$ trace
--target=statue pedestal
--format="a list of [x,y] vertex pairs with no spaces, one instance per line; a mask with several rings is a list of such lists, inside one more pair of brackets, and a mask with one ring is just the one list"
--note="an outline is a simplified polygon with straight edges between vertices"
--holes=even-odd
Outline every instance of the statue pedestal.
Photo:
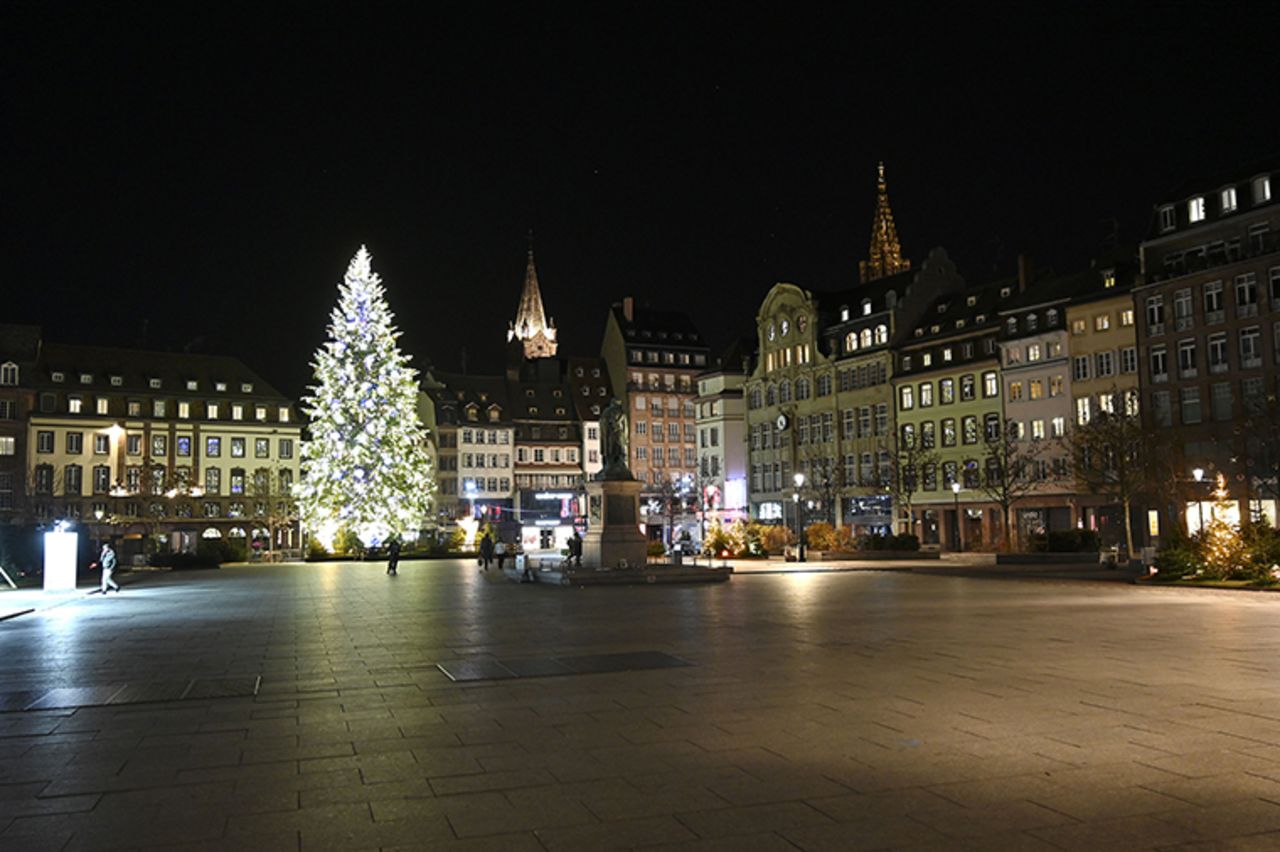
[[643,485],[640,481],[631,478],[594,480],[586,482],[589,528],[583,539],[583,567],[589,569],[643,568],[647,562],[647,540],[639,529],[639,498]]

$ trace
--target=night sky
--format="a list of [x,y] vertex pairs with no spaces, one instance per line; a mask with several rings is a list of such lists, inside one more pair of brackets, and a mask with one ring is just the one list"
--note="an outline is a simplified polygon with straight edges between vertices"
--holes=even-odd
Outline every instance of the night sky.
[[473,372],[500,368],[505,327],[516,309],[531,227],[546,307],[560,328],[562,354],[597,353],[609,303],[631,293],[655,306],[686,308],[714,346],[751,330],[755,310],[771,283],[784,279],[818,291],[854,286],[870,233],[877,159],[884,159],[903,251],[918,262],[933,245],[945,245],[971,283],[1012,271],[1020,251],[1061,270],[1083,265],[1116,221],[1122,241],[1142,238],[1154,201],[1188,177],[1248,163],[1280,150],[1273,13],[1215,5],[1211,20],[1156,5],[1084,16],[999,8],[979,19],[965,3],[942,15],[919,6],[877,16],[850,4],[840,13],[780,16],[783,5],[709,9],[617,3],[585,16],[548,3],[477,9],[478,4],[111,4],[71,11],[64,4],[8,2],[0,8],[2,34],[4,321],[39,323],[52,340],[237,354],[289,395],[301,393],[347,261],[366,242],[415,361],[456,370],[464,346]]

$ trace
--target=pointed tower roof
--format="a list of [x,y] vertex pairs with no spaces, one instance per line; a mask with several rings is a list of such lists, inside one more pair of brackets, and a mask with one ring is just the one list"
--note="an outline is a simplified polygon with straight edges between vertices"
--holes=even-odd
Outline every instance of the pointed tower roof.
[[524,283],[517,314],[508,331],[508,341],[515,339],[522,341],[526,358],[550,357],[555,355],[557,347],[555,324],[545,316],[537,275],[532,244],[532,233],[530,239]]
[[911,269],[910,261],[903,258],[888,197],[883,162],[879,162],[878,168],[877,204],[873,224],[869,252],[869,259],[859,263],[860,281],[864,283]]

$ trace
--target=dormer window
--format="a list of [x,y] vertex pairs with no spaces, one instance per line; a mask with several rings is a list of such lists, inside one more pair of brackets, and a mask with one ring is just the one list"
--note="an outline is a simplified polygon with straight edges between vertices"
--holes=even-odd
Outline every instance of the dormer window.
[[528,413],[531,415],[538,415],[539,411],[537,406],[528,406]]
[[914,336],[918,338],[923,336],[924,332],[923,328],[916,328],[914,331]]
[[198,391],[198,381],[194,380],[188,380],[186,383],[186,389],[189,391]]
[[939,333],[940,329],[940,325],[936,324],[930,326],[930,333],[933,334]]
[[973,295],[969,295],[966,300],[966,304],[968,307],[972,307],[976,306],[977,297]]
[[563,407],[557,407],[555,410],[556,414],[561,416],[565,415],[566,411]]
[[1200,196],[1191,199],[1188,203],[1188,218],[1191,223],[1196,223],[1204,220],[1205,216],[1205,201],[1204,197]]
[[281,406],[278,410],[278,419],[280,423],[289,422],[290,418],[290,412],[288,406]]
[[86,373],[81,373],[80,376],[80,383],[86,385],[92,384],[93,379],[92,374]]
[[861,304],[862,308],[862,316],[869,316],[872,312],[872,304],[870,299],[863,299]]
[[975,323],[980,325],[986,322],[986,318],[985,314],[978,314],[975,318]]
[[115,387],[119,387],[123,385],[123,380],[122,376],[118,375],[112,375],[109,379],[111,386]]
[[1055,309],[1049,309],[1046,313],[1046,324],[1051,327],[1056,326],[1058,322],[1058,311]]
[[1263,175],[1253,179],[1252,183],[1253,193],[1253,202],[1255,205],[1264,203],[1271,200],[1271,184],[1269,175]]
[[1007,332],[1011,334],[1017,333],[1018,329],[1018,324],[1016,318],[1010,317],[1007,321]]
[[535,393],[532,388],[526,388],[525,393],[526,397],[530,398],[534,397]]
[[65,379],[65,374],[60,371],[54,371],[51,376],[52,381],[56,383],[62,383]]
[[1171,205],[1167,205],[1159,208],[1160,231],[1165,232],[1172,231],[1176,226],[1176,215],[1175,208]]
[[1238,208],[1237,195],[1235,187],[1229,187],[1221,190],[1220,197],[1221,212],[1224,214],[1232,213]]
[[240,387],[242,393],[252,393],[254,387],[252,383],[242,383]]
[[215,382],[215,391],[220,392],[226,392],[227,388],[227,384],[224,382]]
[[849,320],[850,313],[847,306],[842,306],[840,309],[840,318],[842,322]]
[[17,385],[19,380],[19,369],[17,364],[12,362],[7,362],[0,366],[0,385],[11,386]]
[[1001,288],[1000,293],[1000,298],[1008,298],[1011,294],[1011,288],[1006,286]]
[[162,383],[161,379],[157,378],[150,378],[149,381],[149,387],[152,389],[159,389],[162,387]]
[[955,325],[955,329],[962,329],[965,327],[966,323],[965,319],[961,318],[956,320]]
[[945,313],[948,308],[948,303],[942,303],[937,306],[937,313],[941,314]]

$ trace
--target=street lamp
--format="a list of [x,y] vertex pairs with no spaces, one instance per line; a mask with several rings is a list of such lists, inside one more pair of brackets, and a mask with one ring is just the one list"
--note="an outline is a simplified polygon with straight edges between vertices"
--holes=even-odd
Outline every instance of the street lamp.
[[104,516],[104,512],[102,508],[95,508],[93,512],[95,519],[95,531],[98,547],[100,550],[102,544],[101,535],[101,522]]
[[1202,490],[1199,486],[1203,479],[1205,472],[1203,468],[1197,467],[1192,470],[1193,477],[1197,485],[1196,494],[1196,498],[1198,513],[1198,534],[1202,534],[1204,526],[1203,521],[1203,509]]
[[951,487],[953,494],[955,508],[954,513],[957,537],[957,551],[963,551],[963,526],[961,519],[958,498],[961,488],[961,483],[957,480],[953,480]]
[[797,530],[797,562],[805,562],[805,532],[801,517],[801,507],[799,490],[804,486],[805,478],[804,473],[796,472],[793,478],[796,489],[793,498],[795,505],[795,511]]

